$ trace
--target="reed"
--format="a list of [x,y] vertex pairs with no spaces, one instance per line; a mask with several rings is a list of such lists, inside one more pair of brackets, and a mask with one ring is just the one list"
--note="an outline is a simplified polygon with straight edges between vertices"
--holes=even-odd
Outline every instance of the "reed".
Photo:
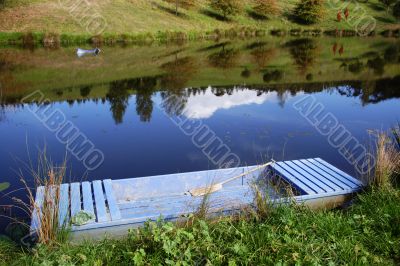
[[399,121],[396,127],[395,125],[392,129],[392,133],[395,141],[397,145],[397,147],[400,151],[400,123]]
[[386,132],[380,132],[377,134],[376,149],[376,164],[374,174],[373,184],[379,187],[389,187],[395,182],[394,178],[398,175],[400,168],[400,153],[398,149],[397,149],[393,140]]
[[268,195],[263,195],[258,186],[254,185],[253,188],[254,196],[255,208],[255,212],[250,213],[253,214],[255,218],[260,219],[264,219],[268,217],[270,215],[272,206],[272,202]]
[[[26,203],[21,200],[16,199],[22,206],[23,208],[27,209],[31,217],[35,216],[37,217],[38,225],[34,232],[30,232],[36,236],[38,243],[45,244],[49,246],[53,246],[65,241],[67,237],[67,229],[66,225],[59,227],[59,221],[58,217],[60,200],[60,186],[65,178],[66,174],[66,157],[60,165],[56,165],[48,158],[45,150],[38,153],[39,154],[36,167],[34,167],[31,160],[26,168],[27,171],[20,171],[20,179],[24,185],[28,196],[28,203]],[[43,202],[39,205],[35,200],[35,190],[37,191],[39,187],[43,187]],[[35,189],[30,186],[30,180],[33,180]],[[23,173],[28,172],[29,179]]]

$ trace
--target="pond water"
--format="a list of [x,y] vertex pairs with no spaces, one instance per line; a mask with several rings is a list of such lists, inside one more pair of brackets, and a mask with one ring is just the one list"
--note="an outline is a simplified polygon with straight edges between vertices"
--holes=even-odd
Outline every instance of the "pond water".
[[[305,39],[272,38],[260,40],[188,43],[182,44],[119,47],[103,47],[100,55],[77,58],[74,48],[39,49],[0,48],[0,184],[4,191],[0,192],[0,205],[12,205],[12,197],[24,197],[18,172],[31,159],[35,165],[38,151],[46,147],[47,155],[55,162],[61,162],[68,153],[68,180],[118,179],[219,168],[218,159],[228,152],[240,158],[239,165],[253,165],[272,158],[276,160],[320,157],[353,175],[358,175],[354,168],[328,140],[328,136],[318,132],[315,121],[308,121],[296,107],[306,97],[322,107],[322,114],[331,114],[361,145],[367,145],[370,139],[369,130],[387,130],[400,119],[400,44],[398,40],[374,38],[364,39],[335,39],[331,38]],[[61,113],[64,119],[76,128],[105,159],[101,162],[95,158],[90,162],[76,158],[67,143],[60,140],[58,133],[47,120],[54,111]],[[200,128],[200,124],[208,128],[208,132],[225,148],[215,154],[199,146],[202,142],[190,133],[190,126]],[[37,109],[39,102],[29,103],[34,97],[23,98],[35,91],[48,100],[45,113]],[[4,208],[2,215],[19,216],[21,212]],[[0,228],[4,228],[8,220],[0,215]],[[186,121],[183,126],[176,123]]]

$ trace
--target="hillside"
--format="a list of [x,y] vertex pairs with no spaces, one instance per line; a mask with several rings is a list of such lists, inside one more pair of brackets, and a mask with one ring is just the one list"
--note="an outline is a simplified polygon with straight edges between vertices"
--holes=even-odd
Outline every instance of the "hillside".
[[[283,11],[282,15],[269,19],[259,19],[251,12],[252,1],[248,0],[242,1],[243,7],[240,13],[231,17],[229,21],[222,20],[221,16],[211,10],[206,0],[196,0],[195,6],[189,9],[179,9],[179,17],[175,13],[174,5],[162,0],[109,0],[101,1],[97,0],[79,1],[33,0],[1,0],[6,2],[0,13],[0,32],[43,32],[75,34],[88,34],[85,24],[90,16],[97,16],[102,18],[105,25],[104,33],[119,34],[132,34],[155,33],[161,31],[204,32],[220,29],[227,29],[245,26],[264,29],[281,29],[316,28],[324,30],[341,29],[355,29],[354,25],[343,20],[340,24],[336,19],[337,11],[336,6],[331,6],[326,2],[326,11],[323,21],[315,25],[307,26],[296,23],[291,16],[293,7],[299,0],[283,0],[277,2]],[[376,20],[376,30],[381,31],[388,28],[395,28],[399,26],[391,13],[387,13],[385,7],[377,0],[371,0],[365,3],[351,2],[349,6],[350,16],[373,16]],[[341,0],[338,4],[344,4]]]

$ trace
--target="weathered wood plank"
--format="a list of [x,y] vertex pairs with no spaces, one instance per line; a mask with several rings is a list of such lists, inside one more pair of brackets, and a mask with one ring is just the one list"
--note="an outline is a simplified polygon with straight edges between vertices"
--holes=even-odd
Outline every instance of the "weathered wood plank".
[[69,193],[69,184],[61,184],[60,188],[59,207],[59,215],[58,219],[59,225],[60,227],[65,226],[68,221],[69,213],[70,200]]
[[77,213],[81,211],[81,196],[80,187],[80,183],[72,183],[71,186],[71,217],[74,217]]
[[82,190],[83,206],[83,210],[89,213],[95,214],[94,212],[93,199],[91,185],[89,182],[82,182]]
[[112,182],[110,179],[106,179],[108,180],[103,180],[103,183],[107,200],[108,205],[111,217],[112,220],[116,220],[121,219],[121,214],[119,208],[115,199],[115,196],[113,191]]
[[96,210],[97,214],[97,221],[100,222],[106,222],[109,220],[107,216],[107,214],[105,200],[102,186],[102,182],[98,180],[92,182],[95,201]]

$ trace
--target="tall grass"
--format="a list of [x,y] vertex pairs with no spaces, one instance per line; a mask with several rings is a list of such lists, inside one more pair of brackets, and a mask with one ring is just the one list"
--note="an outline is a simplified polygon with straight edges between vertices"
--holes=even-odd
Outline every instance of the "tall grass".
[[392,133],[395,141],[399,150],[400,150],[400,123],[399,121],[398,125],[392,128]]
[[395,182],[394,178],[398,175],[400,168],[400,153],[396,146],[393,140],[387,133],[383,132],[379,132],[377,136],[376,147],[376,156],[375,175],[373,181],[374,185],[381,187],[387,187],[391,185]]
[[9,240],[0,238],[0,265],[7,265],[7,262],[11,261],[13,258],[13,253],[17,251],[16,245]]
[[[18,199],[17,201],[23,205],[23,207],[27,209],[32,217],[37,216],[37,227],[33,232],[36,236],[39,243],[51,246],[59,243],[65,240],[66,236],[66,227],[59,227],[59,219],[58,219],[60,200],[60,187],[66,175],[66,159],[59,165],[54,164],[47,156],[45,149],[44,151],[40,152],[37,161],[37,165],[35,168],[30,160],[27,170],[29,177],[23,174],[25,172],[20,170],[20,178],[26,189],[28,197],[28,204]],[[43,198],[42,202],[36,202],[36,194],[39,190],[43,190]],[[29,180],[33,180],[35,188],[34,190],[30,185]]]

